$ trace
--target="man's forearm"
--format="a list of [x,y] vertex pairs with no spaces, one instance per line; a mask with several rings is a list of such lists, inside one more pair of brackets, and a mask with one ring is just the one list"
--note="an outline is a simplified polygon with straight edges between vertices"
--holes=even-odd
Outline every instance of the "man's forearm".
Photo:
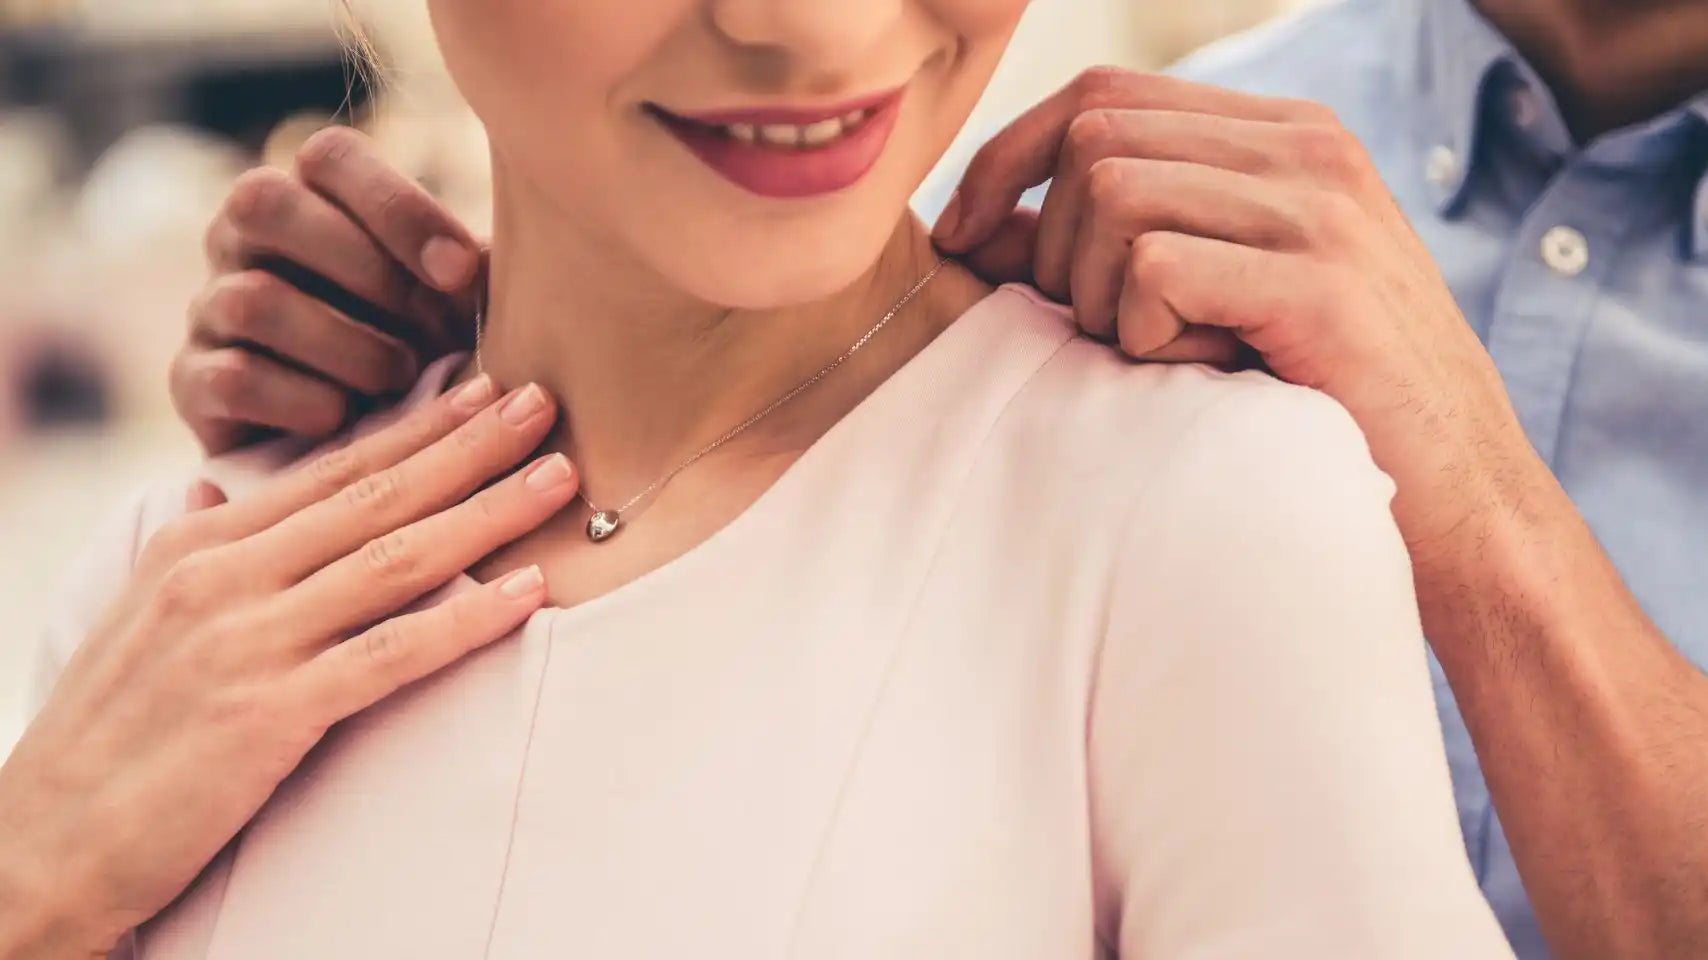
[[1446,560],[1419,563],[1417,576],[1426,630],[1455,692],[1528,893],[1549,944],[1561,959],[1708,956],[1708,682],[1650,623],[1563,492],[1549,478],[1514,498],[1484,526],[1462,530],[1464,544]]

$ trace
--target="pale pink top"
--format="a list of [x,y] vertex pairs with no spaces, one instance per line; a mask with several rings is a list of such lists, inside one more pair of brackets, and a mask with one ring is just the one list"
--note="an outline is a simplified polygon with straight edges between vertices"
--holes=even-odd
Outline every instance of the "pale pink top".
[[[1256,375],[1126,364],[1109,349],[1074,337],[1068,317],[1023,288],[1003,288],[968,313],[813,446],[754,506],[709,540],[663,568],[578,608],[543,610],[514,635],[334,730],[188,894],[136,937],[146,960],[758,958],[1490,958],[1511,956],[1473,880],[1458,831],[1406,555],[1388,509],[1392,490],[1348,415],[1327,398]],[[49,658],[62,663],[149,533],[181,508],[182,487],[148,496],[98,548]],[[235,497],[290,457],[281,449],[217,463],[213,472]],[[437,393],[451,366],[438,364],[411,401]]]

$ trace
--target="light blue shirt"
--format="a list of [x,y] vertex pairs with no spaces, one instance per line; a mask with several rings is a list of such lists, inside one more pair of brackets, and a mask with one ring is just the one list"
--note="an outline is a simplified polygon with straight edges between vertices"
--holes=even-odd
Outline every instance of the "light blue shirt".
[[[1436,258],[1469,321],[1491,352],[1531,441],[1559,478],[1651,618],[1698,667],[1708,666],[1708,95],[1659,118],[1579,146],[1572,141],[1546,83],[1465,0],[1345,0],[1215,46],[1182,63],[1176,71],[1189,78],[1264,94],[1307,98],[1329,104],[1362,142]],[[1465,843],[1480,882],[1522,960],[1548,957],[1464,724],[1438,665],[1432,662]]]

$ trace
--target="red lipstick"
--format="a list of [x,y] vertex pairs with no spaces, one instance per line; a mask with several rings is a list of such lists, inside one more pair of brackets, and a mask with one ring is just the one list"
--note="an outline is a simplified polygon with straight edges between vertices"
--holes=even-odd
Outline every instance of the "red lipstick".
[[647,112],[699,159],[729,181],[757,195],[772,198],[808,198],[836,192],[854,185],[876,165],[897,122],[905,88],[835,104],[809,107],[777,106],[681,113],[648,104]]

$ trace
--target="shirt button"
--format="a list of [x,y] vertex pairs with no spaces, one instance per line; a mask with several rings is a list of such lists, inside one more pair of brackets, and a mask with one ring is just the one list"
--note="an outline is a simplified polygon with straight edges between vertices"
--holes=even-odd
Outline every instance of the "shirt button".
[[1541,256],[1547,266],[1561,276],[1574,277],[1582,273],[1589,264],[1589,247],[1587,239],[1581,232],[1566,226],[1556,226],[1546,232],[1541,241]]
[[1540,110],[1536,95],[1526,84],[1513,89],[1509,96],[1508,108],[1512,123],[1521,128],[1529,128],[1539,119]]
[[1459,165],[1457,156],[1452,149],[1443,144],[1430,149],[1425,162],[1425,176],[1429,182],[1439,187],[1449,186],[1457,174]]

